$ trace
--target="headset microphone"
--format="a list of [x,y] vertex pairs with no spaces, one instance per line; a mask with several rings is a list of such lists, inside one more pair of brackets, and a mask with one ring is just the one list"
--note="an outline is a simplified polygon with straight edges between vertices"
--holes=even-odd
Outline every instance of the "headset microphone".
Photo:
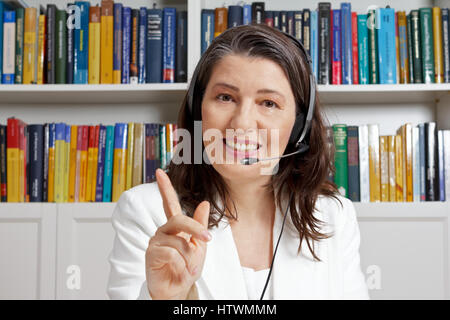
[[299,149],[293,152],[281,156],[266,158],[260,158],[262,159],[256,158],[247,158],[241,159],[241,164],[246,165],[251,165],[258,162],[268,161],[282,158],[287,157],[304,152],[308,150],[309,148],[309,146],[304,144],[302,144]]

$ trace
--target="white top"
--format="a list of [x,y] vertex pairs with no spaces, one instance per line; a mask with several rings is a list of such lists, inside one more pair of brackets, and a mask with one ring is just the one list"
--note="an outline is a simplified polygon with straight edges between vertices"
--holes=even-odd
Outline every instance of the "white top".
[[[257,271],[251,268],[242,267],[244,277],[247,290],[248,298],[250,300],[259,300],[260,298],[269,273],[269,268]],[[271,282],[270,280],[263,299],[272,299],[271,288]]]

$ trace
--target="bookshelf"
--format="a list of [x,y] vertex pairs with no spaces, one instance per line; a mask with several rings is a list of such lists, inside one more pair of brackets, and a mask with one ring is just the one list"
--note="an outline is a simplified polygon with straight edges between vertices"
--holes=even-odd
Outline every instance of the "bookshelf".
[[[24,291],[32,292],[31,298],[101,298],[106,297],[99,288],[105,288],[109,268],[103,261],[111,247],[113,234],[110,221],[114,203],[0,203],[0,253],[14,261],[30,262],[19,271],[11,264],[0,268],[6,268],[6,272],[0,272],[0,283],[12,283],[8,278],[20,277],[24,273],[30,274],[21,288],[10,286],[12,295],[22,297]],[[371,298],[416,298],[425,297],[450,298],[450,202],[397,203],[354,203],[361,228],[361,251],[363,271],[368,275],[367,268],[372,265],[380,265],[387,280],[383,280],[383,288],[370,290]],[[117,122],[141,121],[146,122],[175,122],[180,104],[188,87],[187,83],[166,84],[106,85],[0,85],[0,117],[4,123],[7,117],[16,116],[30,124],[64,120],[67,124],[113,124]],[[318,85],[318,91],[330,124],[339,122],[357,125],[371,123],[380,123],[380,135],[393,134],[399,126],[408,121],[415,125],[422,122],[437,121],[439,129],[450,129],[450,84],[398,84],[392,85]],[[161,7],[171,6],[188,11],[188,79],[190,79],[200,55],[201,10],[206,7],[210,9],[224,5],[223,0],[121,0],[122,4],[134,7],[145,6],[150,7],[154,3]],[[364,0],[351,2],[353,11],[364,12],[369,5],[384,6],[388,4],[395,9],[409,11],[416,8],[435,5],[449,7],[448,0]],[[78,291],[71,291],[64,287],[66,266],[79,263],[80,258],[92,284]],[[273,10],[305,8],[317,8],[317,1],[266,0],[266,8]],[[29,6],[52,3],[62,6],[71,1],[64,0],[26,0]],[[394,235],[396,231],[419,249],[404,248]],[[402,270],[408,268],[406,272],[409,277],[418,279],[415,284],[408,284],[407,279],[394,279]],[[415,263],[422,251],[435,264]],[[17,250],[31,250],[34,254],[24,258],[12,252],[11,248]],[[8,244],[8,230],[17,230],[20,236],[13,237],[13,244]],[[90,242],[95,243],[100,237],[104,240],[92,251],[86,251]],[[409,255],[397,258],[396,251],[406,250]],[[342,1],[332,0],[332,8],[337,8]],[[225,1],[226,5],[235,4],[239,1]],[[102,272],[102,276],[94,277],[95,272]],[[397,228],[395,232],[390,228],[394,223]],[[98,4],[100,0],[92,0],[91,4]],[[0,298],[6,294],[0,289]]]

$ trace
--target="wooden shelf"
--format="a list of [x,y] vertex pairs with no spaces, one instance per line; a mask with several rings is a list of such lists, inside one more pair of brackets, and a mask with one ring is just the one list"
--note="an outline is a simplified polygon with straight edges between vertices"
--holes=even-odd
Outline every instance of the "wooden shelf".
[[[175,83],[169,84],[159,83],[157,84],[115,84],[107,85],[103,84],[95,85],[62,84],[30,85],[0,85],[0,104],[7,104],[32,103],[30,104],[49,103],[71,104],[76,103],[91,103],[95,104],[104,103],[138,103],[161,102],[181,102],[188,87],[188,83]],[[398,84],[394,85],[318,85],[321,102],[325,104],[388,103],[412,103],[435,102],[444,96],[450,94],[450,84]]]

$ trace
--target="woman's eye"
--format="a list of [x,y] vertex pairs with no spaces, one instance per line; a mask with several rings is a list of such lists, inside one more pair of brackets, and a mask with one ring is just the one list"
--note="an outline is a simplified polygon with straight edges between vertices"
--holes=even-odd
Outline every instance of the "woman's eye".
[[221,101],[226,102],[232,101],[232,97],[230,95],[226,94],[219,94],[217,97],[217,99]]
[[265,100],[264,102],[263,100],[263,105],[268,108],[272,108],[277,107],[279,106],[274,102],[269,100]]

